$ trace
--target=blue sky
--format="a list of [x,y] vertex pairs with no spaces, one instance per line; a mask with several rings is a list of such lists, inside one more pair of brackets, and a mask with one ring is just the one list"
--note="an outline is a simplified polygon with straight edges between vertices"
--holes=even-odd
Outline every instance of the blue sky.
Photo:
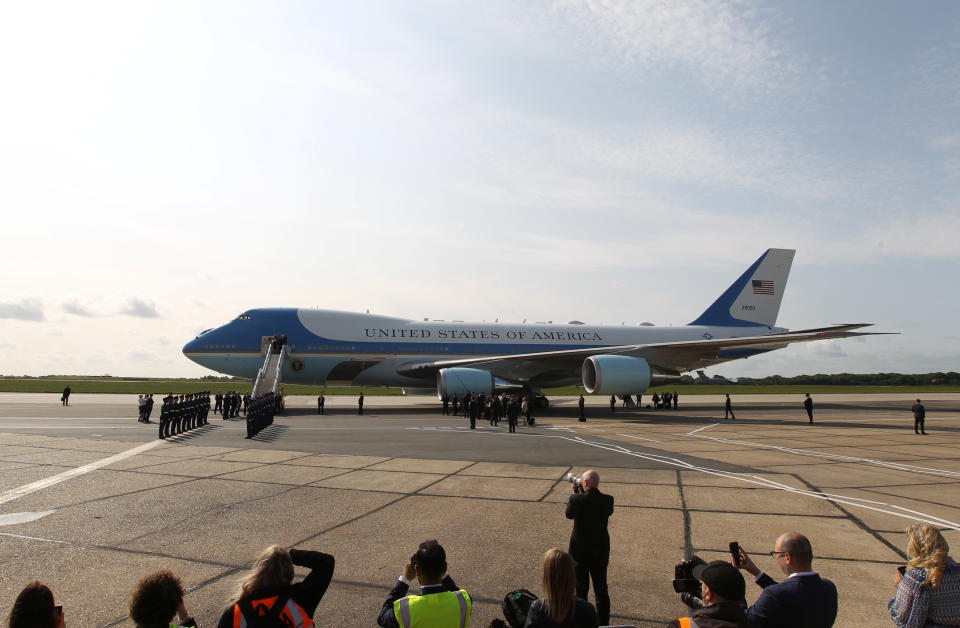
[[406,316],[474,320],[577,320],[608,324],[683,324],[693,319],[768,246],[798,249],[778,324],[794,328],[866,321],[901,335],[800,346],[714,369],[726,376],[842,372],[960,370],[956,278],[960,265],[960,6],[954,2],[567,1],[524,3],[493,0],[481,3],[422,2],[6,3],[0,10],[0,204],[5,218],[0,281],[0,374],[202,375],[207,371],[183,358],[179,348],[197,333],[257,306],[314,306]]

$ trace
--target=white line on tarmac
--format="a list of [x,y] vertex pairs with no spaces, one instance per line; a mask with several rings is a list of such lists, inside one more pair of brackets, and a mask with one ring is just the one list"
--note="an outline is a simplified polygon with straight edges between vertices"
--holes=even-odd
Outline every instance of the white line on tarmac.
[[685,434],[690,435],[691,435],[701,431],[702,430],[708,429],[717,425],[719,425],[719,423],[713,423],[715,424],[708,425],[694,430]]
[[702,435],[695,436],[695,437],[722,443],[757,448],[777,450],[796,455],[823,458],[844,462],[849,462],[870,464],[905,472],[951,478],[960,478],[960,471],[944,470],[881,460],[848,456],[826,452],[820,452],[813,450],[800,449],[754,442],[720,438]]
[[0,504],[6,503],[26,495],[54,485],[71,478],[80,476],[89,472],[136,455],[157,446],[166,441],[160,440],[155,440],[108,457],[34,482],[8,491],[0,495]]
[[695,465],[676,458],[653,454],[647,454],[628,450],[622,446],[585,440],[581,437],[570,437],[559,435],[543,436],[562,439],[609,451],[673,466],[685,470],[696,471],[720,477],[796,494],[882,513],[897,517],[926,523],[952,529],[960,529],[960,524],[932,515],[883,502],[796,488],[768,479],[756,475],[727,472]]

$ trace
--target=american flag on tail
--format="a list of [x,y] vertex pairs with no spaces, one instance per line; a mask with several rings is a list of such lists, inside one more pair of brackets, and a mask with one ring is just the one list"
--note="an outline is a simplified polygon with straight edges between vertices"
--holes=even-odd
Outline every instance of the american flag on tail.
[[774,282],[765,280],[752,280],[753,294],[760,294],[774,296]]

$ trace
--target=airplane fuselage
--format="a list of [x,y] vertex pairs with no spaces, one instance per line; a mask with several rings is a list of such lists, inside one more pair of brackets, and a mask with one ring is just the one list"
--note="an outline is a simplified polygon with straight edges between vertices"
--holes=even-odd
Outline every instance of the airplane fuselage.
[[[654,344],[772,334],[786,330],[761,325],[729,327],[694,325],[672,327],[650,326],[604,326],[577,324],[476,323],[438,320],[422,321],[377,315],[328,310],[292,308],[263,308],[249,310],[225,325],[202,333],[184,347],[183,353],[193,361],[215,371],[238,377],[253,378],[262,364],[269,338],[275,334],[286,334],[289,359],[283,366],[282,381],[289,383],[315,384],[338,383],[416,387],[432,387],[436,383],[434,374],[425,378],[402,374],[404,367],[413,363],[595,348],[600,353],[608,347],[638,344]],[[557,379],[538,382],[538,386],[559,386],[579,383],[579,374],[573,373]],[[720,358],[735,359],[763,353],[768,349],[738,349]]]

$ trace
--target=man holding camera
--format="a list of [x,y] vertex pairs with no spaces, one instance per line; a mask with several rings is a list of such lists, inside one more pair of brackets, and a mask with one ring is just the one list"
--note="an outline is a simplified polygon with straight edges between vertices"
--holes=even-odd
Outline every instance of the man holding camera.
[[[435,540],[422,542],[403,569],[402,574],[385,601],[378,618],[378,625],[384,628],[408,628],[414,624],[425,628],[451,626],[468,626],[473,603],[466,590],[459,589],[448,573],[444,548]],[[416,575],[421,585],[420,595],[407,595],[410,581]]]
[[700,562],[693,567],[692,576],[701,582],[703,607],[695,611],[691,616],[673,620],[666,625],[670,628],[748,628],[753,626],[748,621],[744,610],[745,582],[737,568],[727,562],[718,560],[710,563]]
[[609,517],[613,514],[614,500],[612,496],[603,494],[599,491],[599,473],[594,470],[589,470],[584,473],[581,482],[572,481],[573,494],[569,498],[565,513],[568,519],[573,519],[574,523],[569,545],[569,552],[577,563],[576,568],[576,596],[586,600],[589,592],[590,578],[593,582],[596,605],[600,625],[609,624],[610,614],[610,603],[607,586],[607,569],[609,561],[610,541],[607,527]]
[[780,569],[787,577],[784,582],[778,583],[759,569],[741,548],[739,555],[740,568],[752,574],[763,591],[755,603],[747,610],[747,618],[759,628],[830,628],[836,619],[838,604],[837,589],[831,581],[822,578],[812,570],[812,548],[808,539],[799,533],[785,533],[777,539],[774,550],[770,553]]

